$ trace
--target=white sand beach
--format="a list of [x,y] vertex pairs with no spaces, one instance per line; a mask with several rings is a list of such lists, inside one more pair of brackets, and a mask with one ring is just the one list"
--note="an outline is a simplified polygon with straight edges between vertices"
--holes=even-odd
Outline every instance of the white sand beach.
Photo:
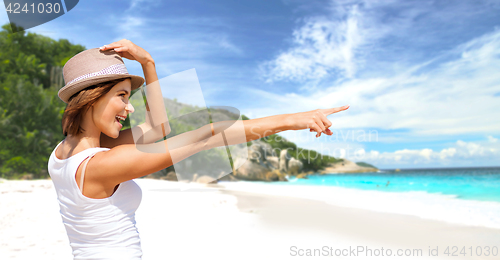
[[[492,247],[500,247],[500,229],[495,227],[496,221],[485,218],[485,225],[481,224],[483,220],[462,223],[460,218],[450,222],[439,220],[432,214],[418,216],[383,212],[374,208],[360,206],[364,200],[368,205],[373,194],[344,189],[310,189],[283,185],[279,186],[246,182],[222,183],[209,187],[197,184],[190,184],[148,179],[136,179],[143,191],[142,203],[136,214],[137,226],[140,233],[145,260],[164,259],[311,259],[335,257],[341,259],[371,259],[378,254],[377,258],[408,259],[499,259],[492,255]],[[59,213],[59,207],[51,180],[34,180],[30,181],[0,181],[0,259],[72,259],[71,250]],[[470,256],[470,250],[479,252],[479,247],[482,252],[481,256]],[[435,211],[436,207],[429,205],[429,211]],[[471,213],[470,219],[481,215]],[[490,250],[490,256],[485,256],[485,250]],[[396,203],[395,199],[384,204]],[[495,214],[493,206],[489,214]],[[465,255],[459,252],[464,248]],[[415,203],[409,199],[407,204]],[[449,257],[445,251],[448,246]],[[402,256],[393,257],[401,252]]]

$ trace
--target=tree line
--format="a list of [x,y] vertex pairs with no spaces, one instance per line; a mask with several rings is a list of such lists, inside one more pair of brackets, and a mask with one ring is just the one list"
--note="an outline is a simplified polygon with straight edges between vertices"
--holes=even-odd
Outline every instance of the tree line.
[[0,33],[0,177],[4,178],[15,179],[29,173],[35,178],[48,178],[47,167],[48,158],[57,143],[63,139],[61,120],[66,105],[57,96],[58,89],[63,86],[62,67],[74,55],[86,49],[84,46],[72,44],[66,39],[55,40],[35,33],[28,33],[20,29],[14,34],[10,24],[4,24]]

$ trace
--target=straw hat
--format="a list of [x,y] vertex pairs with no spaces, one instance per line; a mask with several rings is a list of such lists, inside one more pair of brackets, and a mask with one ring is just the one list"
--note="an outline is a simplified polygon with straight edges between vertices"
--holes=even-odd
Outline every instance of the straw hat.
[[76,93],[90,86],[100,83],[117,79],[131,78],[131,86],[132,90],[136,89],[143,85],[145,80],[142,77],[128,74],[128,72],[120,55],[113,50],[102,51],[98,48],[88,49],[77,54],[69,60],[68,60],[63,68],[63,76],[66,85],[59,90],[58,95],[63,102],[68,103],[69,98]]

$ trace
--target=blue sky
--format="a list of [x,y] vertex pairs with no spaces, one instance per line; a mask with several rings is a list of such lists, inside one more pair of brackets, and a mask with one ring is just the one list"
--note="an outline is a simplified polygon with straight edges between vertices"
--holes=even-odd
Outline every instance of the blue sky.
[[[165,1],[133,0],[129,1],[82,1],[68,14],[30,30],[56,39],[64,38],[88,48],[93,48],[125,38],[148,50],[155,60],[160,79],[195,67],[207,106],[233,106],[252,118],[351,104],[349,111],[330,116],[335,136],[314,138],[314,134],[304,131],[287,132],[282,134],[302,147],[354,160],[372,163],[381,168],[449,167],[454,166],[500,166],[500,72],[500,1],[337,1]],[[137,62],[125,61],[130,73],[142,75],[141,67]],[[7,17],[2,4],[0,12],[0,22],[7,23]]]

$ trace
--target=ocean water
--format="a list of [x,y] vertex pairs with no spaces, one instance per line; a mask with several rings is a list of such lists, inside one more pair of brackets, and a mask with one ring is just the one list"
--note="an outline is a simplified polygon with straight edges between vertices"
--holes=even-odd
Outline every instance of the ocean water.
[[457,168],[453,169],[423,169],[395,171],[391,170],[370,173],[310,175],[307,179],[292,178],[287,182],[248,182],[232,184],[247,188],[249,192],[255,191],[272,195],[287,196],[316,200],[337,206],[363,209],[382,212],[416,216],[423,218],[470,226],[475,226],[500,229],[500,168]]
[[339,174],[311,175],[306,179],[299,179],[293,178],[285,185],[308,185],[333,186],[366,190],[373,190],[385,192],[423,192],[434,194],[450,195],[458,199],[500,202],[500,167],[498,168],[465,168],[443,169],[421,169],[394,171],[395,170],[384,170],[379,172],[348,174]]

